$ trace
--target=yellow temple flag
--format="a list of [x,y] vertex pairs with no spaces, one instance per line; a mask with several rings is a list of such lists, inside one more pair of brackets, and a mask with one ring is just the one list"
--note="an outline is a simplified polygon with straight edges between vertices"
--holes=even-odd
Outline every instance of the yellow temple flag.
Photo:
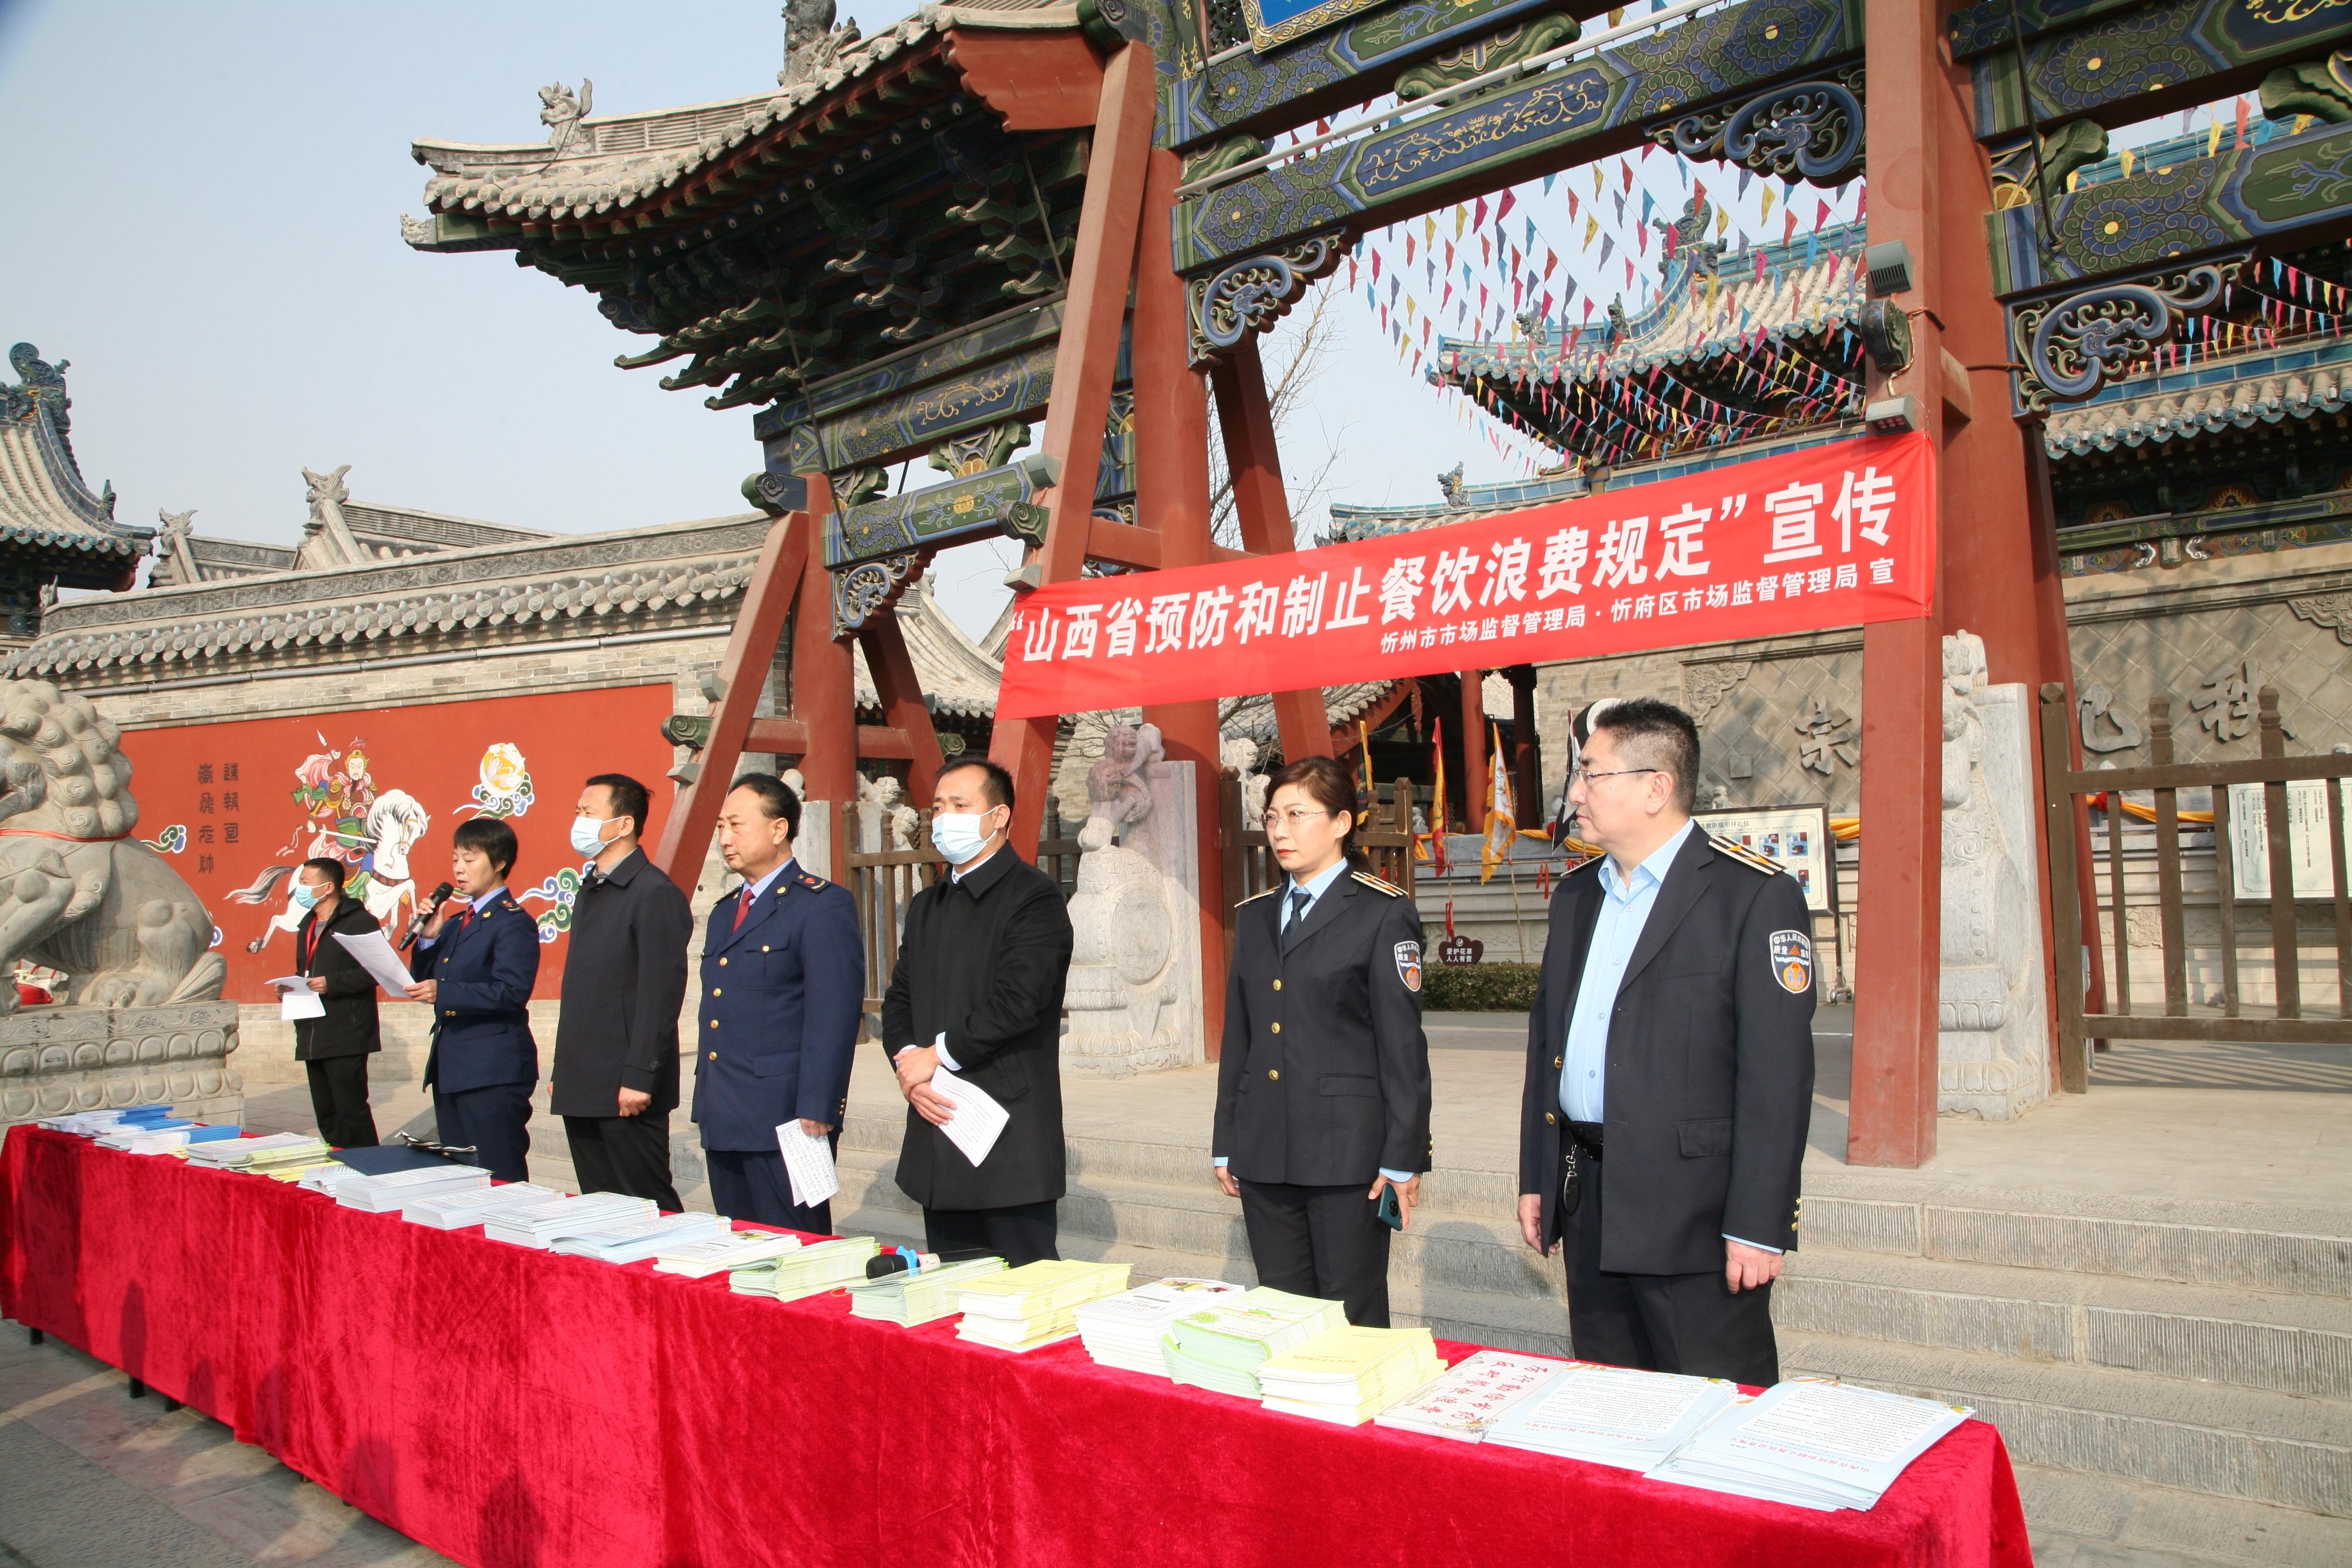
[[1507,859],[1517,831],[1516,814],[1508,771],[1500,743],[1498,727],[1490,722],[1489,778],[1489,797],[1486,807],[1486,832],[1480,853],[1482,884],[1490,879],[1496,867]]
[[2223,130],[2217,119],[2210,127],[2208,140],[2206,156],[2210,158],[2216,154]]
[[1586,218],[1586,225],[1582,248],[1589,249],[1597,235],[1600,226],[1596,218],[1589,214]]
[[1719,204],[1717,207],[1716,231],[1718,237],[1722,237],[1728,229],[1730,216],[1727,210]]
[[1602,194],[1604,188],[1602,173],[1600,165],[1596,163],[1591,167],[1594,193],[1597,197]]
[[1768,220],[1773,206],[1776,194],[1769,184],[1762,191],[1761,208],[1761,220]]
[[1424,216],[1424,244],[1433,243],[1437,237],[1437,226],[1434,216]]
[[1455,211],[1456,226],[1455,224],[1454,239],[1459,240],[1465,231],[1468,219],[1467,210],[1465,205],[1457,205]]

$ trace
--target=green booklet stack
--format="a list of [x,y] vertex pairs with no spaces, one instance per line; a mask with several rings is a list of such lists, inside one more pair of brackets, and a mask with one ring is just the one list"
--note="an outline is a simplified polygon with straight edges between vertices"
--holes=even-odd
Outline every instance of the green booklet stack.
[[981,1275],[1003,1272],[1006,1266],[1002,1258],[986,1258],[954,1263],[916,1272],[899,1273],[852,1286],[849,1292],[853,1315],[912,1327],[949,1316],[957,1310],[956,1289]]
[[815,1243],[772,1258],[760,1259],[729,1273],[730,1289],[736,1293],[770,1297],[782,1301],[796,1300],[838,1288],[863,1278],[866,1262],[878,1251],[873,1237],[856,1237]]
[[1077,1334],[1075,1308],[1127,1290],[1131,1269],[1129,1264],[1062,1260],[1041,1260],[965,1283],[957,1291],[960,1309],[959,1338],[1022,1352]]
[[1341,1326],[1271,1358],[1256,1370],[1265,1407],[1345,1425],[1360,1425],[1415,1393],[1444,1372],[1426,1327],[1391,1329]]
[[1171,1380],[1255,1400],[1263,1398],[1255,1371],[1269,1359],[1344,1324],[1341,1302],[1304,1298],[1260,1285],[1223,1302],[1176,1318],[1161,1344]]

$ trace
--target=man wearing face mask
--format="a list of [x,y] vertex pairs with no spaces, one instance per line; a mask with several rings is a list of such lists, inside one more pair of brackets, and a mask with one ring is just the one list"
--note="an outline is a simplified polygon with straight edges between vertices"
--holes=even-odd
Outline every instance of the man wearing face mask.
[[334,937],[378,931],[380,923],[362,905],[343,896],[345,868],[334,858],[315,858],[299,868],[291,899],[306,911],[295,934],[297,971],[321,999],[323,1016],[295,1021],[296,1058],[305,1064],[320,1136],[333,1148],[371,1147],[379,1142],[369,1103],[368,1057],[381,1049],[375,980]]
[[[1015,790],[1008,772],[991,760],[956,762],[941,773],[935,790],[931,840],[949,864],[949,872],[909,901],[900,951],[883,1011],[883,1041],[910,1109],[896,1180],[923,1209],[928,1251],[985,1249],[1013,1266],[1057,1257],[1056,1204],[1067,1186],[1058,1063],[1060,1016],[1075,939],[1059,886],[1008,847]],[[955,1113],[931,1082],[942,1069],[966,1079],[1004,1107],[1010,1121],[977,1168],[940,1130]]]
[[582,791],[571,833],[572,848],[590,862],[573,907],[551,1083],[551,1110],[562,1118],[580,1192],[616,1192],[651,1199],[667,1212],[683,1208],[672,1181],[668,1135],[669,1112],[679,1103],[679,1015],[685,991],[692,915],[688,899],[638,848],[651,803],[646,785],[626,775],[610,773],[589,779]]

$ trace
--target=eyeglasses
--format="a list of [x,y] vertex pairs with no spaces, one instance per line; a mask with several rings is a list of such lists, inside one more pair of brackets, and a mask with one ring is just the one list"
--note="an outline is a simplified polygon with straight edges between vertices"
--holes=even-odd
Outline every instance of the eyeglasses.
[[1263,826],[1270,832],[1278,821],[1286,822],[1295,830],[1314,819],[1338,815],[1325,809],[1301,806],[1280,809],[1269,809],[1264,814]]
[[1580,767],[1571,771],[1571,782],[1581,782],[1586,784],[1611,777],[1663,772],[1654,768],[1632,768],[1592,773]]

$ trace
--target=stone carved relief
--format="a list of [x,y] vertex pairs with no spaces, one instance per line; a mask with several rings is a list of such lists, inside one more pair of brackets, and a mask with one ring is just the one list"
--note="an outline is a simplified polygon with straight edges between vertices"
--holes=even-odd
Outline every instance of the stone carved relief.
[[1741,659],[1716,663],[1685,665],[1684,668],[1684,708],[1696,721],[1704,722],[1733,688],[1748,678],[1755,661]]
[[2144,742],[2144,734],[2105,684],[2094,679],[2079,688],[2077,700],[2079,733],[2085,752],[2105,753],[2138,749]]
[[1260,756],[1260,748],[1256,742],[1245,736],[1229,736],[1221,741],[1221,763],[1223,768],[1236,777],[1241,784],[1243,823],[1246,830],[1264,816],[1270,778],[1255,769]]
[[2011,1120],[2048,1095],[2045,974],[2039,911],[2030,893],[2039,883],[2027,687],[1990,685],[1982,639],[1962,630],[1943,638],[1942,879],[1939,997],[1939,1111],[1997,1121]]
[[1809,708],[1801,710],[1793,727],[1804,737],[1798,744],[1801,768],[1825,775],[1834,773],[1834,761],[1843,761],[1849,767],[1859,766],[1858,738],[1848,711],[1817,697]]
[[40,1006],[0,1020],[0,1126],[81,1110],[165,1104],[190,1117],[215,1121],[240,1121],[244,1109],[241,1075],[226,1059],[238,1047],[238,1008],[234,1002],[209,1001],[162,1007]]
[[922,815],[906,803],[902,782],[887,773],[870,781],[861,774],[856,785],[859,812],[859,847],[861,854],[915,849],[923,829]]
[[1066,995],[1067,1020],[1060,1048],[1064,1071],[1109,1078],[1192,1065],[1203,1059],[1199,948],[1199,895],[1191,763],[1167,763],[1157,726],[1120,723],[1108,730],[1103,757],[1088,773],[1089,813],[1077,838],[1082,851],[1070,915],[1076,939]]
[[2352,593],[2336,593],[2326,595],[2293,598],[2287,601],[2290,610],[2298,618],[2334,632],[2339,643],[2352,647]]
[[[2203,682],[2200,694],[2187,701],[2200,726],[2207,730],[2217,742],[2228,742],[2252,733],[2258,724],[2258,697],[2265,679],[2254,658],[2245,658],[2218,670]],[[2293,728],[2282,722],[2282,732],[2293,736]]]
[[562,158],[580,138],[581,123],[593,108],[593,81],[583,78],[581,91],[575,94],[560,81],[537,89],[541,104],[539,120],[549,128],[549,162]]

